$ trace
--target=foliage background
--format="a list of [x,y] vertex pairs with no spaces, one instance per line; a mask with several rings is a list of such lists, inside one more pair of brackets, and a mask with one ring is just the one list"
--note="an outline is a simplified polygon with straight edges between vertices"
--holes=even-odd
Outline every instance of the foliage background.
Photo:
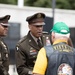
[[[24,0],[24,6],[30,6],[35,7],[39,7],[52,8],[52,0]],[[75,8],[75,0],[56,0],[56,8],[63,9],[69,9],[74,10]],[[8,4],[17,5],[17,1],[19,0],[0,0],[0,3],[3,4]]]

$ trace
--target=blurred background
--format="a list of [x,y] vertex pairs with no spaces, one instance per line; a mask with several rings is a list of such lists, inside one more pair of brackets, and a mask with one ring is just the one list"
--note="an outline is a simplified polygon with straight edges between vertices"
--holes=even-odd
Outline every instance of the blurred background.
[[29,29],[28,30],[28,25],[26,21],[26,17],[38,12],[42,12],[46,14],[45,22],[46,24],[44,27],[44,31],[46,31],[50,33],[51,32],[49,32],[53,25],[55,23],[59,21],[65,22],[70,28],[71,38],[73,42],[75,48],[75,0],[0,0],[0,17],[9,14],[7,15],[11,15],[11,17],[9,21],[10,27],[9,26],[8,36],[5,38],[4,39],[8,46],[9,46],[10,52],[10,67],[9,71],[10,75],[17,75],[15,63],[15,48],[16,44],[18,41],[20,39],[27,34],[27,33]]

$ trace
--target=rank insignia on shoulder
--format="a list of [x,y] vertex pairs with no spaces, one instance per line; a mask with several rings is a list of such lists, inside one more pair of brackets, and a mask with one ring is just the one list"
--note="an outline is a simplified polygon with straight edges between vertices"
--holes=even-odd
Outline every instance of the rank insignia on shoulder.
[[49,37],[46,37],[46,46],[51,45]]
[[17,46],[16,48],[17,52],[19,49]]
[[6,54],[7,59],[8,58],[8,54]]

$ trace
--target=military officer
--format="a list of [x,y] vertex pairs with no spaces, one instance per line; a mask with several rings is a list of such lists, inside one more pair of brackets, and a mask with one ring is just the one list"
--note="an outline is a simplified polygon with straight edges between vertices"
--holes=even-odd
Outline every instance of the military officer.
[[0,75],[9,75],[8,71],[9,69],[9,51],[7,46],[4,42],[2,38],[3,36],[4,38],[7,34],[9,24],[8,26],[8,20],[10,19],[10,15],[6,15],[2,17],[0,17]]
[[28,23],[29,30],[28,34],[19,41],[16,46],[16,52],[15,50],[16,59],[16,63],[17,71],[19,75],[28,75],[32,74],[32,70],[36,59],[37,54],[41,47],[42,47],[47,44],[48,46],[50,43],[50,34],[49,36],[47,32],[44,32],[43,34],[43,25],[45,25],[44,18],[45,20],[45,14],[43,13],[35,13],[34,15],[30,16],[27,17],[26,20]]

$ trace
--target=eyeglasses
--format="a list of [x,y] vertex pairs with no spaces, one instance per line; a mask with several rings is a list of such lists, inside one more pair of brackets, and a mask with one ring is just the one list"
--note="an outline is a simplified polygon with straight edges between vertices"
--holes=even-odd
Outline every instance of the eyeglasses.
[[43,25],[36,25],[32,24],[31,26],[33,26],[39,28],[39,27],[43,27]]
[[43,27],[43,25],[33,25],[38,28],[40,27]]

